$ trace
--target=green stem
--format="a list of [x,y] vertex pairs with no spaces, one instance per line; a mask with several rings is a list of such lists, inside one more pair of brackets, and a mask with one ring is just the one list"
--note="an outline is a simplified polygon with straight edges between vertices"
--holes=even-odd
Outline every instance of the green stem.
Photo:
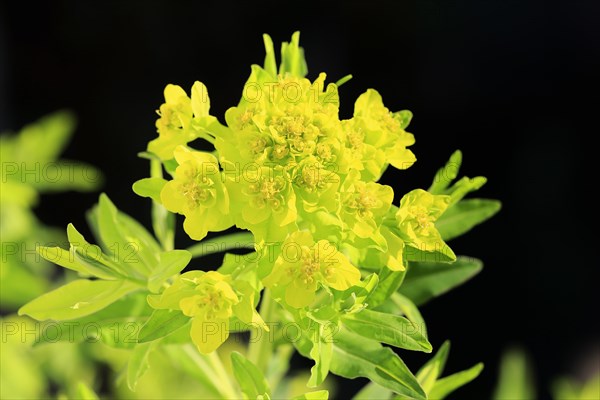
[[178,361],[185,368],[191,368],[192,375],[205,385],[207,389],[211,391],[220,398],[227,399],[236,399],[240,397],[235,389],[226,373],[223,375],[224,369],[220,359],[214,360],[211,356],[200,354],[190,343],[180,347],[174,346],[168,348],[168,352],[172,355],[173,359]]
[[206,132],[202,132],[198,133],[198,137],[203,139],[214,145],[215,141],[215,139],[207,130]]
[[[248,352],[248,359],[256,365],[261,371],[266,371],[268,365],[273,353],[273,347],[272,332],[266,332],[258,328],[252,330]],[[266,324],[273,330],[275,304],[271,297],[269,289],[264,288],[263,294],[259,312]]]
[[289,370],[290,366],[290,360],[294,352],[294,347],[290,344],[284,344],[277,347],[265,373],[265,377],[267,380],[270,387],[274,390],[276,389],[283,378]]
[[214,238],[198,243],[187,248],[188,251],[192,253],[192,257],[195,258],[217,253],[225,252],[225,251],[233,249],[254,249],[254,240],[253,235],[249,232],[239,232]]
[[212,365],[214,372],[220,380],[223,385],[221,389],[222,393],[225,398],[232,399],[237,399],[241,398],[241,397],[237,390],[233,386],[229,375],[226,371],[220,358],[216,350],[207,355],[207,357],[210,364]]
[[[175,221],[175,215],[171,213],[163,206],[159,203],[152,201],[152,223],[155,234],[165,251],[169,251],[174,249]],[[160,160],[150,159],[150,176],[161,178],[163,177],[162,164]]]

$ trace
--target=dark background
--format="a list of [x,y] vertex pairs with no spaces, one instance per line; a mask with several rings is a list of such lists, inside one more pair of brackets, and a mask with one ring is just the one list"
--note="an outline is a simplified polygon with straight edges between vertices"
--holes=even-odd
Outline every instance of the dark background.
[[[62,1],[44,2],[0,1],[0,130],[18,130],[22,125],[58,108],[71,108],[79,118],[78,130],[65,156],[95,164],[106,174],[104,189],[120,208],[149,225],[149,203],[131,192],[130,183],[147,175],[147,162],[135,157],[156,134],[154,124],[165,84],[174,82],[189,90],[194,80],[202,80],[209,89],[213,114],[221,117],[228,107],[237,103],[251,63],[263,64],[262,32],[270,33],[276,43],[289,39],[293,30],[301,30],[301,44],[305,46],[311,79],[324,70],[332,82],[351,72],[355,78],[341,88],[342,117],[350,117],[355,98],[369,86],[380,91],[387,106],[394,110],[408,108],[416,114],[410,129],[418,139],[413,149],[419,161],[405,173],[386,173],[383,181],[400,193],[429,185],[434,173],[457,147],[465,152],[463,174],[488,176],[489,182],[478,195],[503,200],[502,214],[452,244],[456,252],[484,259],[485,271],[467,285],[422,308],[434,347],[451,338],[453,346],[446,372],[456,372],[482,360],[487,365],[481,377],[455,394],[454,399],[488,399],[495,383],[499,356],[508,345],[519,344],[527,348],[535,363],[538,387],[544,397],[554,377],[565,374],[581,375],[584,360],[598,367],[599,329],[592,302],[598,297],[596,201],[587,191],[595,183],[597,150],[586,144],[586,136],[597,134],[597,93],[591,89],[599,70],[598,2],[405,0],[394,2],[350,2],[327,5],[276,2],[258,3],[164,1],[96,2]],[[45,196],[37,214],[47,224],[85,226],[84,213],[98,199],[96,194],[68,193]],[[403,352],[403,356],[414,370],[426,357]],[[344,385],[344,389],[357,390],[358,384]],[[178,243],[187,244],[182,234]]]

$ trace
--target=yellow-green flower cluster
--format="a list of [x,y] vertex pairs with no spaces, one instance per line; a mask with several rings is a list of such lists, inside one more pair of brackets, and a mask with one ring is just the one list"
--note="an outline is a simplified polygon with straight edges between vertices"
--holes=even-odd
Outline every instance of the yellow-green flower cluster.
[[[159,137],[148,144],[148,151],[159,157],[173,177],[160,191],[160,201],[168,210],[185,215],[184,229],[191,238],[201,240],[211,231],[221,231],[233,225],[253,232],[257,249],[276,249],[275,255],[258,275],[279,301],[295,310],[310,307],[320,291],[344,291],[360,283],[361,275],[359,268],[365,260],[377,260],[378,266],[398,270],[405,269],[404,251],[407,245],[428,251],[443,242],[433,223],[449,204],[449,197],[418,190],[405,195],[398,208],[393,206],[394,194],[392,187],[376,183],[389,165],[399,169],[409,168],[417,160],[408,147],[414,144],[414,136],[405,130],[413,115],[408,111],[390,112],[377,91],[369,89],[356,100],[352,119],[340,119],[338,84],[327,82],[323,72],[313,81],[306,78],[306,66],[296,33],[290,43],[283,45],[281,65],[277,71],[271,43],[263,68],[254,64],[238,105],[226,110],[225,125],[209,114],[209,102],[205,86],[195,82],[190,99],[179,86],[168,85],[157,125]],[[183,275],[154,302],[155,307],[180,309],[184,314],[193,318],[192,336],[202,351],[209,351],[225,339],[199,342],[198,337],[205,334],[200,321],[226,322],[234,315],[243,320],[256,320],[255,310],[246,308],[242,318],[236,311],[242,302],[234,289],[235,281],[215,273],[193,273]],[[200,136],[215,146],[214,154],[194,150],[185,145]]]
[[236,225],[250,230],[255,234],[257,242],[281,242],[292,232],[309,227],[316,238],[324,238],[323,219],[336,220],[338,225],[337,240],[353,242],[356,237],[381,245],[384,240],[379,233],[379,227],[393,200],[392,188],[375,183],[389,163],[399,168],[408,168],[416,159],[406,147],[414,143],[413,135],[405,131],[407,113],[392,113],[384,106],[378,93],[370,89],[357,100],[353,119],[343,120],[339,119],[339,100],[337,84],[325,84],[326,77],[323,73],[313,82],[301,76],[282,74],[273,75],[255,64],[238,106],[230,108],[226,114],[227,126],[216,131],[215,146],[226,177],[225,184],[232,194],[232,208]]

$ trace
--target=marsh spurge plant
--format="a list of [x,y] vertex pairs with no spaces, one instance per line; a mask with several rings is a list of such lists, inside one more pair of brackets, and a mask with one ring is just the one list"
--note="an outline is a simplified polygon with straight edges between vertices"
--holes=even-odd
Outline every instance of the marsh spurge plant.
[[[132,348],[126,377],[132,390],[147,367],[148,354],[167,346],[183,346],[189,351],[197,349],[198,375],[205,378],[208,392],[217,397],[273,398],[285,396],[286,373],[293,348],[314,362],[303,398],[328,398],[327,390],[316,390],[330,373],[351,379],[364,376],[372,381],[356,397],[439,399],[478,376],[481,364],[441,379],[449,347],[447,343],[414,375],[393,348],[425,352],[433,351],[418,306],[467,280],[482,268],[478,259],[457,257],[445,242],[468,231],[500,210],[497,200],[462,199],[487,181],[482,177],[456,179],[462,153],[455,151],[447,165],[438,172],[428,190],[416,189],[396,197],[392,187],[376,183],[388,167],[407,169],[417,161],[410,147],[415,141],[413,134],[406,131],[412,116],[411,111],[390,112],[378,92],[370,88],[356,100],[352,119],[340,120],[338,89],[350,76],[328,84],[324,72],[310,82],[298,32],[281,47],[281,60],[277,69],[272,40],[265,34],[266,56],[263,67],[253,65],[239,103],[226,111],[224,124],[211,114],[207,87],[195,81],[189,93],[177,85],[167,85],[156,123],[158,134],[141,156],[151,160],[150,177],[137,181],[132,188],[138,195],[151,198],[154,236],[120,210],[104,195],[87,216],[100,246],[91,244],[70,224],[68,230],[70,249],[39,247],[42,257],[80,273],[81,277],[23,306],[20,312],[36,319],[103,323],[116,317],[142,325],[133,340],[126,343],[104,333],[100,339],[111,346]],[[217,352],[232,333],[251,332],[245,353],[231,352],[232,378],[223,367]],[[184,215],[183,230],[200,243],[186,250],[174,249],[174,214]],[[245,255],[227,254],[219,268],[190,261],[197,256],[244,247],[253,250]],[[214,147],[214,152],[199,151],[188,145],[200,138]],[[235,227],[245,231],[206,240],[208,232],[220,232]]]

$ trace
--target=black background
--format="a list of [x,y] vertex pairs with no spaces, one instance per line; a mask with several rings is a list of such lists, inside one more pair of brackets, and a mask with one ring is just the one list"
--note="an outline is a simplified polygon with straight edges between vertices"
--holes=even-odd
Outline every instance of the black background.
[[[103,188],[120,208],[149,225],[149,203],[131,192],[130,183],[147,175],[147,162],[135,157],[156,134],[154,124],[165,84],[176,82],[188,90],[196,79],[208,85],[213,114],[221,117],[227,108],[237,103],[251,63],[263,64],[262,32],[270,33],[276,43],[289,39],[293,30],[301,30],[312,80],[322,70],[334,81],[351,72],[355,78],[341,88],[342,117],[350,117],[355,97],[371,86],[381,93],[387,106],[394,110],[408,108],[416,114],[409,130],[415,133],[417,164],[404,173],[387,172],[382,181],[393,186],[398,194],[429,185],[434,173],[457,147],[464,151],[463,174],[488,176],[489,182],[478,195],[503,200],[502,214],[452,244],[456,252],[484,259],[485,270],[469,284],[422,308],[434,347],[451,338],[453,347],[446,371],[455,372],[482,360],[487,366],[480,378],[454,395],[455,399],[488,399],[495,383],[499,357],[508,344],[522,344],[534,359],[540,391],[544,397],[553,378],[565,374],[578,374],[585,359],[596,355],[591,364],[598,367],[598,319],[591,304],[597,296],[597,201],[587,191],[597,182],[596,151],[586,141],[586,135],[597,135],[597,93],[592,87],[599,70],[598,2],[405,0],[394,2],[351,2],[323,5],[300,2],[216,2],[159,1],[99,2],[61,1],[45,2],[13,1],[0,3],[0,130],[14,130],[55,109],[72,108],[80,119],[77,133],[64,156],[98,165],[108,180]],[[45,196],[37,214],[47,224],[85,226],[84,213],[97,199],[97,194],[68,193]],[[409,365],[416,368],[426,357],[402,352]],[[340,398],[346,398],[359,384],[344,384]],[[188,243],[180,233],[178,244]]]

